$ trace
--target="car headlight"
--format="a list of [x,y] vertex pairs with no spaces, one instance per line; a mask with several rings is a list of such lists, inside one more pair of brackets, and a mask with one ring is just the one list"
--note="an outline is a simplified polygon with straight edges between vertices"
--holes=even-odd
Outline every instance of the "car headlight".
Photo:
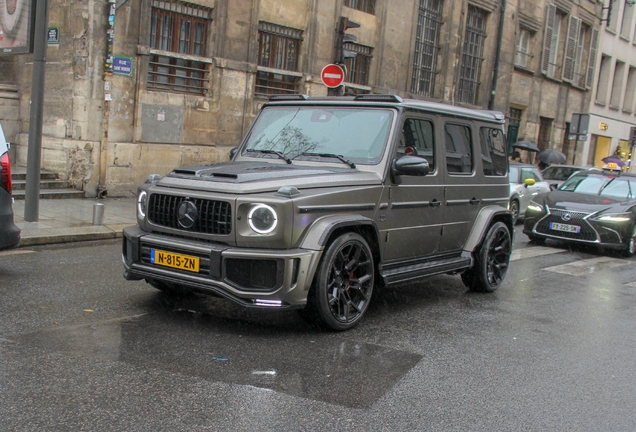
[[277,222],[277,215],[275,210],[271,207],[265,204],[257,204],[248,212],[248,222],[251,229],[256,232],[262,234],[266,234],[271,232],[276,228]]
[[138,216],[143,219],[146,215],[148,196],[146,191],[140,191],[137,198],[137,208]]
[[534,201],[530,201],[530,202],[527,207],[527,210],[538,212],[542,212],[543,210],[543,206],[539,204]]
[[626,213],[622,214],[607,214],[599,216],[594,218],[594,220],[600,221],[611,222],[626,222],[631,220],[632,218],[632,214],[630,213]]

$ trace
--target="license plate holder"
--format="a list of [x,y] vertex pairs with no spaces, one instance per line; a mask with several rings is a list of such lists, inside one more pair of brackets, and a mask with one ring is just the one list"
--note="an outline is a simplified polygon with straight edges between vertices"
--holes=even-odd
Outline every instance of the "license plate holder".
[[197,257],[155,249],[150,249],[150,262],[153,264],[187,271],[197,273],[199,272],[200,259]]
[[564,224],[554,222],[550,222],[549,227],[552,230],[564,232],[574,233],[579,234],[581,230],[581,227],[576,225]]

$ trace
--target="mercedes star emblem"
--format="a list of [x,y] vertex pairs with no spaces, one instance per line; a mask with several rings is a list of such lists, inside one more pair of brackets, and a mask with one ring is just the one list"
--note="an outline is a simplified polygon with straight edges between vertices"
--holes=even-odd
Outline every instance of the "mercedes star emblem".
[[177,218],[178,224],[182,227],[186,229],[192,228],[197,220],[198,216],[198,212],[195,204],[191,201],[184,201],[179,205],[177,213]]

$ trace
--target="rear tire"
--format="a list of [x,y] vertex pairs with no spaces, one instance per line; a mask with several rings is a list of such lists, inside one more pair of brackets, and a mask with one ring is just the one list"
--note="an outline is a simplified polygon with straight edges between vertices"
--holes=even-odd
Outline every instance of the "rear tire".
[[469,290],[476,292],[493,292],[501,285],[506,275],[512,250],[512,243],[510,233],[507,226],[502,222],[497,222],[491,226],[476,254],[474,266],[462,274],[462,281]]
[[329,245],[322,258],[309,293],[306,308],[299,311],[304,320],[321,327],[337,331],[342,331],[351,329],[361,321],[368,307],[373,292],[375,270],[372,252],[366,240],[360,235],[356,233],[346,233],[337,238]]

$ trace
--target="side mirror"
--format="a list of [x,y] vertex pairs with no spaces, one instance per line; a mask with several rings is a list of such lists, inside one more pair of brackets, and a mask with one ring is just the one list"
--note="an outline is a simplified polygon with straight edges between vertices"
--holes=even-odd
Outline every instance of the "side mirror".
[[400,183],[399,177],[403,175],[412,176],[426,176],[430,171],[430,167],[428,162],[425,158],[417,156],[410,156],[406,155],[394,160],[392,166],[392,173],[396,183]]
[[554,183],[552,184],[550,184],[550,189],[552,190],[556,190],[558,188],[558,184]]
[[230,160],[233,160],[238,151],[238,147],[235,147],[230,150]]
[[526,186],[533,186],[535,184],[535,180],[533,178],[529,178],[523,181]]

